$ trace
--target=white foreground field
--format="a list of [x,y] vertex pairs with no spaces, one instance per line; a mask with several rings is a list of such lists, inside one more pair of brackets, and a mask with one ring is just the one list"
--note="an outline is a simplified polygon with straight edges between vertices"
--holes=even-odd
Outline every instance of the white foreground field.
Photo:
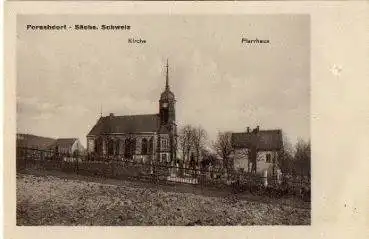
[[83,181],[75,179],[64,179],[53,176],[36,176],[25,174],[17,174],[17,225],[118,225],[226,225],[310,225],[310,209],[299,208],[275,203],[267,203],[238,200],[234,197],[212,197],[187,193],[172,192],[164,191],[155,187],[135,187],[129,182],[122,182],[117,185]]

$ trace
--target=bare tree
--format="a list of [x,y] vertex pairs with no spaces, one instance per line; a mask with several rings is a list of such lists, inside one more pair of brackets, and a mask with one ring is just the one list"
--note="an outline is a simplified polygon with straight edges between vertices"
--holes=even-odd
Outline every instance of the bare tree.
[[219,163],[218,162],[216,154],[212,152],[208,149],[205,148],[201,150],[202,158],[201,164],[202,168],[205,168],[211,166],[209,165],[215,166]]
[[258,148],[258,144],[257,139],[258,141],[257,135],[259,131],[259,129],[257,126],[252,132],[251,137],[250,148],[248,152],[249,152],[249,157],[248,157],[251,164],[251,173],[256,174],[257,170],[257,160]]
[[192,127],[191,134],[192,145],[194,150],[196,154],[196,162],[198,165],[201,150],[203,149],[206,142],[207,136],[207,134],[205,130],[200,126],[196,127]]
[[190,150],[191,150],[192,128],[190,125],[186,125],[180,129],[179,136],[178,138],[179,142],[180,149],[182,152],[182,160],[185,161],[189,158]]
[[311,147],[310,142],[305,142],[304,140],[300,139],[299,139],[295,147],[296,151],[294,157],[296,171],[302,176],[310,176],[311,155]]
[[293,147],[289,140],[286,136],[283,136],[283,145],[279,153],[278,162],[278,164],[282,172],[282,173],[287,174],[291,173],[293,169],[293,158],[294,152]]
[[233,162],[231,162],[230,156],[233,151],[233,149],[231,141],[231,132],[219,132],[217,136],[217,138],[213,145],[214,149],[218,155],[222,158],[223,162],[223,165],[227,171],[228,172],[230,172],[231,168],[233,168]]

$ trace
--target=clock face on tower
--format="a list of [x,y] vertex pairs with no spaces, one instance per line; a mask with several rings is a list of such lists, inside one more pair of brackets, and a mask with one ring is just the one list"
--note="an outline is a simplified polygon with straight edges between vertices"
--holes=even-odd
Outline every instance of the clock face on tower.
[[162,103],[162,107],[165,108],[169,107],[168,106],[168,103]]

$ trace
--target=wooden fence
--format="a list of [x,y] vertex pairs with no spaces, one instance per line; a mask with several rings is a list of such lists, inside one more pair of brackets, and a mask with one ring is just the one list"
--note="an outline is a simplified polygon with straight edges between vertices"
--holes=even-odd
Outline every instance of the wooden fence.
[[205,187],[221,189],[230,189],[234,192],[252,191],[258,193],[273,190],[275,194],[301,194],[301,190],[308,190],[310,199],[310,180],[302,177],[298,178],[281,178],[271,177],[265,178],[259,175],[254,175],[242,172],[228,172],[223,169],[215,169],[211,170],[204,168],[194,168],[180,167],[164,163],[135,161],[131,159],[126,159],[121,155],[117,155],[113,157],[93,157],[94,161],[90,156],[84,155],[76,155],[56,153],[52,151],[28,148],[17,147],[17,159],[16,163],[17,171],[21,171],[25,169],[34,169],[47,171],[54,170],[70,173],[88,176],[121,179],[137,180],[160,184],[185,184],[192,185],[196,187]]

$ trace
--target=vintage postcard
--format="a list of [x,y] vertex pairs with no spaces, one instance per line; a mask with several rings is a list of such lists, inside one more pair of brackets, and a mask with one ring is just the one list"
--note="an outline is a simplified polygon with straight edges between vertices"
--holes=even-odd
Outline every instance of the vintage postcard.
[[[111,16],[55,15],[51,16],[21,15],[17,17],[17,170],[17,225],[229,225],[310,224],[310,15],[286,15],[206,16],[197,15],[125,16]],[[74,180],[66,181],[70,174],[63,174],[63,180],[47,170],[72,173]],[[105,178],[113,178],[114,186],[104,182]],[[45,191],[53,193],[51,197],[45,198]],[[35,188],[39,189],[40,196],[35,198]],[[31,195],[37,201],[29,202]],[[141,180],[151,182],[141,185]],[[244,195],[251,200],[242,200]]]
[[[330,59],[326,54],[339,51],[338,47],[346,44],[344,31],[351,31],[347,26],[339,31],[331,28],[336,22],[323,15],[327,13],[343,27],[346,15],[339,17],[343,10],[356,14],[358,18],[352,31],[363,34],[365,14],[358,7],[366,4],[335,5],[328,11],[320,10],[313,4],[285,4],[286,10],[274,10],[272,3],[260,7],[240,3],[238,7],[228,4],[202,5],[204,13],[187,4],[174,5],[169,3],[104,5],[97,10],[87,4],[75,4],[72,13],[69,2],[58,5],[36,3],[32,10],[18,3],[9,3],[7,7],[7,28],[9,52],[7,86],[7,112],[15,131],[8,129],[8,179],[7,194],[8,211],[7,232],[9,237],[19,238],[28,231],[45,230],[51,235],[55,228],[76,233],[81,226],[90,233],[110,225],[111,233],[137,233],[141,230],[154,230],[157,236],[173,227],[189,236],[199,230],[220,230],[219,225],[237,236],[249,235],[254,228],[264,237],[296,233],[308,238],[326,235],[331,238],[339,215],[352,215],[359,228],[369,221],[364,207],[346,197],[347,190],[357,191],[346,185],[348,178],[333,171],[332,162],[340,160],[327,149],[344,143],[327,129],[343,123],[328,120],[340,110],[331,106],[335,96],[350,97],[350,90],[343,92],[342,79],[351,66],[340,57]],[[285,230],[267,226],[301,226]],[[355,43],[364,45],[365,35]],[[341,42],[331,46],[334,37]],[[339,84],[330,86],[332,78]],[[354,51],[359,60],[361,51]],[[342,178],[341,184],[337,184],[336,178]]]

